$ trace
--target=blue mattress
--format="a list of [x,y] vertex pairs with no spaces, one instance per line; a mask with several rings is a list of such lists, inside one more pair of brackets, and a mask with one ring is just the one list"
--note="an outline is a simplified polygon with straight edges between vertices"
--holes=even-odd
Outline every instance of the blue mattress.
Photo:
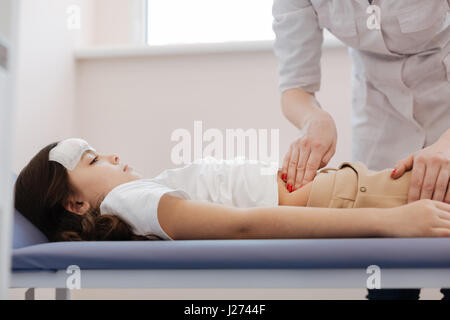
[[450,268],[450,238],[362,238],[340,239],[271,239],[249,240],[206,240],[140,241],[76,242],[56,242],[50,243],[44,235],[16,210],[14,216],[12,263],[13,271],[65,270],[69,265],[77,265],[82,269],[234,269],[273,269],[324,268],[366,268],[374,263],[381,268]]
[[450,268],[450,238],[365,238],[363,239],[298,239],[222,240],[131,241],[109,242],[64,242],[40,244],[14,249],[12,265],[14,271],[25,270],[52,270],[65,269],[71,264],[77,265],[82,269],[247,269],[334,268],[366,268],[373,263],[381,268]]

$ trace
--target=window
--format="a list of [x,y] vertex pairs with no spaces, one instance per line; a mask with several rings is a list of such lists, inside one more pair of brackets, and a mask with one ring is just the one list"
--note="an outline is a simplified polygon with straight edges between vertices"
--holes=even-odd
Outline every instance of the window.
[[[212,43],[234,41],[246,41],[275,40],[275,35],[272,29],[272,10],[273,0],[147,0],[147,32],[146,41],[148,45],[186,44],[191,43]],[[324,45],[342,45],[342,43],[329,32],[324,29]]]
[[147,0],[148,19],[147,28],[147,44],[154,45],[192,43],[211,43],[216,42],[239,41],[273,40],[275,36],[272,29],[272,6],[273,0]]

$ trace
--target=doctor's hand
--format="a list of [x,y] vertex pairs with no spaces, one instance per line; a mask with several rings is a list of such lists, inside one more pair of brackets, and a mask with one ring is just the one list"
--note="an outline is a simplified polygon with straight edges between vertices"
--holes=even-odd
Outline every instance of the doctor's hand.
[[327,112],[320,109],[318,109],[308,117],[301,131],[300,137],[291,143],[289,150],[284,158],[281,174],[283,180],[287,182],[286,186],[289,192],[293,191],[313,180],[317,172],[317,170],[327,165],[334,154],[336,149],[337,137],[337,132],[334,120]]
[[390,176],[395,179],[401,177],[405,171],[412,169],[408,199],[408,203],[421,199],[430,199],[450,203],[449,179],[450,175],[450,137],[443,135],[436,143],[414,153],[408,157],[396,163],[395,168]]

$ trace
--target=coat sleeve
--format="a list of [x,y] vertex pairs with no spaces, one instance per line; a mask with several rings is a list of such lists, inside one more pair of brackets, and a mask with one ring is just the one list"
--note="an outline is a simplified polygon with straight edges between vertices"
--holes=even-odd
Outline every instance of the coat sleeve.
[[321,74],[320,65],[321,51],[323,39],[323,31],[319,26],[317,15],[309,0],[274,0],[272,8],[273,21],[272,27],[275,34],[274,49],[274,53],[278,60],[278,65],[279,89],[281,93],[290,88],[299,88],[309,92],[314,92],[320,90],[320,82]]

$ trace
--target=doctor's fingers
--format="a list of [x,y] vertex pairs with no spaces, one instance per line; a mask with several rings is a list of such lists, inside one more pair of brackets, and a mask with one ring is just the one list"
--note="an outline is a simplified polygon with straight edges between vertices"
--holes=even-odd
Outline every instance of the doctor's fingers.
[[283,181],[286,182],[287,180],[288,166],[291,156],[292,151],[292,147],[290,147],[284,158],[282,167],[281,176]]
[[[297,166],[297,175],[295,183],[294,190],[314,180],[318,170],[319,169],[327,165],[331,158],[335,152],[335,143],[332,143],[326,151],[325,147],[319,143],[313,143],[311,149],[307,146],[300,150],[300,158],[299,162]],[[302,151],[306,149],[309,151],[304,152]]]
[[299,157],[300,152],[301,152],[297,142],[291,145],[292,150],[291,152],[291,156],[289,160],[287,176],[287,184],[286,186],[289,192],[293,191],[293,187],[294,185]]
[[447,186],[447,189],[446,194],[443,201],[444,202],[448,204],[450,204],[450,180]]
[[302,141],[304,147],[300,149],[300,153],[299,158],[297,165],[296,176],[295,175],[294,180],[293,184],[294,186],[293,190],[299,188],[302,184],[303,177],[305,173],[307,163],[308,163],[311,152],[310,146],[305,143],[305,140]]
[[320,165],[318,169],[320,169],[326,166],[329,162],[335,153],[336,149],[336,144],[334,143],[325,154],[322,158]]
[[[450,197],[448,193],[448,191],[450,171],[448,168],[441,167],[436,183],[435,189],[433,195],[433,200],[442,201],[446,201],[446,194],[447,192],[447,197]],[[447,203],[449,199],[447,199]]]
[[395,179],[401,177],[404,173],[405,172],[411,169],[412,169],[413,165],[414,159],[415,154],[412,154],[406,158],[399,161],[395,164],[395,170],[392,174],[391,177]]
[[420,199],[420,196],[424,178],[425,172],[425,163],[422,161],[415,161],[411,176],[410,183],[410,185],[408,195],[408,203],[415,201]]
[[313,180],[316,175],[319,168],[321,164],[321,160],[323,159],[324,155],[323,156],[323,151],[319,149],[312,149],[307,163],[305,168],[306,170],[303,179],[298,182],[302,184],[299,184],[299,187],[305,185]]
[[436,185],[441,167],[439,163],[427,163],[425,167],[425,173],[421,191],[420,199],[432,199],[433,193],[435,190],[437,185]]

